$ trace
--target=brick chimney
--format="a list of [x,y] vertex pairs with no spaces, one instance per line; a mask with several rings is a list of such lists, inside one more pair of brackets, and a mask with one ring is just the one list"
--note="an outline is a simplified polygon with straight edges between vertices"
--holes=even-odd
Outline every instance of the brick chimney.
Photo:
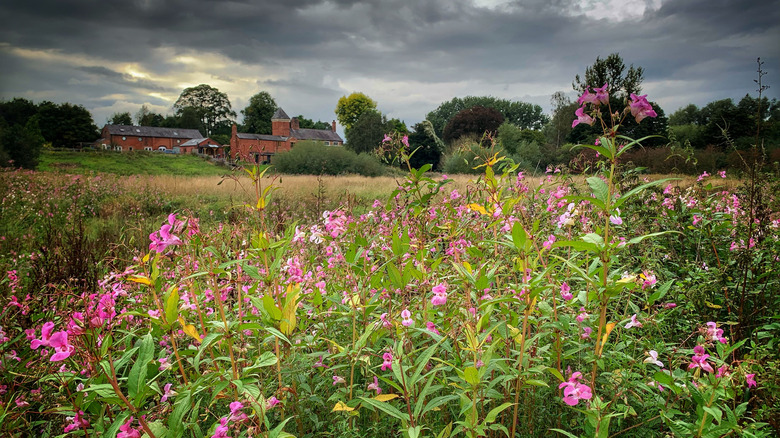
[[296,130],[300,129],[299,126],[299,122],[297,118],[292,118],[290,124],[290,129]]
[[334,119],[332,122],[332,131],[335,132],[336,132],[336,122]]

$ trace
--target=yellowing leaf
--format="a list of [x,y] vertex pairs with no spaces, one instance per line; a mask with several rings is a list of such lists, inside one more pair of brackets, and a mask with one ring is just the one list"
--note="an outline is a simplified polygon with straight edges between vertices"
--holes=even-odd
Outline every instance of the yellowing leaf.
[[397,394],[380,394],[373,398],[374,399],[381,402],[385,402],[396,398],[400,396]]
[[298,306],[298,302],[300,294],[300,285],[289,285],[287,291],[282,311],[282,318],[280,322],[280,331],[284,334],[288,336],[292,333],[296,325],[296,311]]
[[354,408],[348,406],[344,403],[340,401],[336,403],[336,404],[332,410],[332,412],[342,411],[346,411],[349,412],[354,411]]
[[470,204],[469,203],[466,207],[473,211],[479,212],[479,213],[484,215],[488,215],[488,213],[484,207],[478,204],[474,203]]
[[150,258],[151,254],[151,253],[152,252],[148,253],[143,257],[142,262],[143,264],[147,263]]
[[188,324],[179,316],[178,320],[182,326],[184,333],[191,337],[199,343],[202,341],[202,340],[197,330],[194,325]]
[[712,303],[708,301],[705,301],[706,306],[715,309],[721,309],[722,307],[721,305],[717,305]]
[[604,345],[605,345],[610,334],[614,327],[615,327],[616,323],[608,323],[605,327],[605,331],[598,349],[599,350],[597,354],[600,355],[603,350]]
[[258,200],[256,208],[259,210],[261,210],[265,208],[266,202],[264,197],[260,197]]
[[360,299],[360,297],[357,293],[350,298],[349,303],[351,307],[355,308],[359,307],[361,302]]
[[142,276],[135,275],[129,277],[129,280],[133,282],[148,285],[146,286],[151,286],[152,284],[149,278]]

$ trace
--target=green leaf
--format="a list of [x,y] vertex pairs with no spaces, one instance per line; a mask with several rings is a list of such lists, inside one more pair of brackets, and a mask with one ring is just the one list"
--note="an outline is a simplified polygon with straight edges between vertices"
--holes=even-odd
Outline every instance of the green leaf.
[[404,422],[408,422],[409,420],[408,415],[403,413],[389,403],[381,402],[371,398],[359,397],[364,403],[369,405],[395,418]]
[[392,283],[394,287],[399,288],[403,288],[405,285],[403,281],[403,277],[400,270],[393,264],[391,263],[387,265],[388,274]]
[[[136,401],[139,394],[143,393],[143,390],[146,386],[147,365],[152,359],[154,351],[154,342],[151,333],[148,333],[142,338],[138,356],[131,369],[128,379],[128,394],[130,399]],[[133,403],[137,406],[139,404]]]
[[421,432],[422,428],[422,426],[418,425],[413,427],[409,427],[407,430],[409,437],[410,438],[418,438]]
[[104,431],[103,436],[105,438],[116,438],[120,427],[121,427],[129,416],[131,412],[121,412],[116,418],[109,428]]
[[179,314],[178,309],[180,296],[178,291],[178,287],[173,286],[168,296],[165,309],[165,315],[167,324],[173,324],[178,318]]
[[480,382],[480,378],[478,368],[471,366],[464,369],[464,380],[468,383],[474,387],[478,386]]
[[506,402],[490,410],[485,418],[485,423],[493,423],[501,412],[514,404],[515,403]]
[[275,321],[280,321],[282,317],[282,311],[277,306],[273,297],[268,292],[262,297],[263,307],[269,315]]
[[609,189],[607,184],[600,178],[596,176],[593,176],[586,179],[587,183],[591,188],[593,192],[595,198],[605,203],[605,205],[608,201],[609,193]]
[[562,382],[566,381],[565,380],[563,376],[560,372],[560,371],[554,368],[549,367],[545,369],[552,374]]
[[258,358],[253,367],[264,367],[274,365],[276,364],[278,360],[276,356],[271,351],[266,351]]
[[518,251],[523,251],[526,245],[527,239],[527,234],[524,229],[520,222],[515,222],[512,228],[511,233],[513,243],[515,247]]
[[279,424],[272,430],[269,433],[268,438],[278,438],[289,437],[293,435],[288,434],[282,430],[288,421],[289,421],[294,417],[288,417]]
[[184,416],[191,408],[191,397],[189,391],[187,391],[186,395],[179,395],[175,402],[174,409],[168,420],[169,435],[176,437],[183,436],[184,428],[183,420]]
[[674,387],[674,381],[672,377],[667,372],[661,371],[657,371],[653,376],[654,380],[655,380],[660,383],[666,385],[670,387]]
[[559,429],[549,429],[556,432],[557,432],[566,436],[570,438],[580,438],[575,435],[569,432]]
[[265,327],[266,332],[267,331],[274,336],[284,341],[289,345],[292,345],[291,341],[283,334],[280,331],[273,327]]
[[648,299],[648,304],[653,305],[657,301],[664,297],[674,282],[674,280],[670,280],[659,287]]

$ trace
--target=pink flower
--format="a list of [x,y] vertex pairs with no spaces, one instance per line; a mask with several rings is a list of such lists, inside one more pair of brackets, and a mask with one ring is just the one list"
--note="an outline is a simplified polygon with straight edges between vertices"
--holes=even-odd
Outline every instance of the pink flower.
[[[34,338],[34,331],[33,334],[33,339],[31,342],[30,348],[34,350],[42,346],[49,346],[51,333],[54,327],[54,323],[50,321],[45,323],[42,327],[42,331],[41,340]],[[31,334],[27,333],[28,340]]]
[[580,323],[581,323],[589,316],[586,312],[584,307],[581,307],[579,311],[581,312],[577,315],[576,320]]
[[583,333],[581,334],[581,338],[584,339],[589,339],[591,334],[593,330],[591,327],[584,327],[583,329]]
[[609,219],[612,224],[615,225],[622,225],[623,221],[621,217],[620,216],[620,212],[618,208],[616,215],[610,215]]
[[413,318],[412,320],[411,317],[411,313],[408,309],[404,309],[401,313],[402,321],[402,325],[406,327],[408,327],[414,324]]
[[646,99],[646,95],[638,96],[631,92],[630,97],[632,101],[629,105],[631,113],[635,118],[637,123],[642,122],[640,121],[646,117],[657,117],[657,113],[653,109],[649,102]]
[[642,323],[638,322],[637,318],[637,314],[633,314],[631,318],[631,321],[625,325],[625,328],[628,329],[634,327],[642,328]]
[[440,335],[440,333],[433,322],[428,321],[427,323],[426,321],[426,326],[427,330],[438,335]]
[[592,94],[588,89],[586,89],[583,95],[578,98],[578,103],[581,107],[589,103],[595,104],[599,104],[599,100],[596,94]]
[[347,382],[345,380],[343,377],[336,375],[334,375],[333,378],[333,385],[343,384]]
[[719,171],[718,174],[721,178],[726,178],[726,172],[724,169],[723,171]]
[[266,410],[272,409],[275,406],[281,402],[274,396],[271,396],[266,402]]
[[705,353],[704,347],[697,345],[694,349],[694,355],[691,359],[691,363],[689,364],[688,369],[700,368],[711,373],[715,371],[710,364],[706,360],[711,356]]
[[560,383],[559,388],[564,388],[564,394],[563,401],[570,406],[574,406],[578,404],[580,399],[589,400],[592,398],[592,391],[589,386],[578,382],[582,375],[580,372],[574,372],[567,382]]
[[64,432],[67,433],[73,431],[73,430],[84,429],[89,426],[89,422],[83,417],[86,414],[82,411],[77,411],[74,417],[67,417],[67,421],[68,420],[72,422],[64,428]]
[[140,438],[142,433],[138,430],[132,428],[132,424],[134,420],[134,416],[130,416],[126,422],[119,428],[120,432],[117,434],[117,438]]
[[717,323],[710,321],[705,324],[708,326],[707,331],[707,336],[710,340],[719,342],[724,344],[728,342],[727,339],[723,336],[724,330],[717,328]]
[[383,143],[391,142],[392,140],[392,138],[387,134],[385,134],[383,139],[382,142]]
[[372,390],[376,391],[377,395],[381,394],[382,390],[379,386],[377,377],[375,376],[374,375],[373,382],[373,383],[368,385],[368,390]]
[[409,147],[408,136],[409,135],[404,135],[401,140],[403,144],[407,147]]
[[560,293],[562,298],[567,301],[572,299],[573,295],[570,291],[571,289],[569,285],[565,282],[563,282],[560,289]]
[[220,425],[216,427],[215,431],[211,438],[231,438],[226,434],[230,431],[227,425],[228,421],[228,417],[222,417],[220,420]]
[[442,283],[432,287],[432,291],[434,295],[431,300],[432,305],[437,306],[446,304],[448,295],[446,291],[446,284]]
[[647,353],[650,357],[645,358],[643,362],[645,363],[649,363],[654,364],[660,367],[663,367],[663,363],[659,360],[658,359],[658,354],[655,350],[651,350]]
[[756,373],[751,373],[753,374],[746,374],[745,376],[746,382],[749,388],[752,387],[756,387],[757,385],[756,381],[754,380],[755,374]]
[[701,221],[701,217],[699,215],[695,214],[694,213],[692,221],[692,225],[695,226]]
[[583,123],[588,125],[592,125],[595,120],[591,116],[584,113],[584,107],[579,107],[575,112],[577,119],[572,122],[572,128],[577,126],[578,124]]
[[318,359],[313,366],[314,368],[318,368],[322,367],[323,368],[327,368],[327,367],[323,362],[323,356],[319,354]]
[[164,385],[164,393],[160,400],[162,404],[163,403],[167,401],[169,397],[175,395],[175,392],[170,391],[172,384],[168,383]]
[[552,246],[556,240],[556,237],[553,235],[549,235],[548,240],[543,243],[543,247],[548,250],[549,250],[553,247]]
[[381,370],[384,371],[388,369],[392,369],[392,360],[393,358],[391,352],[387,352],[383,354],[383,362],[381,366]]
[[593,88],[594,93],[595,91],[595,96],[598,101],[602,104],[608,104],[609,100],[609,96],[607,91],[609,84],[605,83],[602,87],[598,88]]

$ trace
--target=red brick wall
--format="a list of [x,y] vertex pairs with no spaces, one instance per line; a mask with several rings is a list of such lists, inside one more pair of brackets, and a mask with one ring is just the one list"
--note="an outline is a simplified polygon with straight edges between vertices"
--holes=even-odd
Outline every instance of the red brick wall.
[[286,137],[290,135],[290,121],[272,121],[272,135]]

